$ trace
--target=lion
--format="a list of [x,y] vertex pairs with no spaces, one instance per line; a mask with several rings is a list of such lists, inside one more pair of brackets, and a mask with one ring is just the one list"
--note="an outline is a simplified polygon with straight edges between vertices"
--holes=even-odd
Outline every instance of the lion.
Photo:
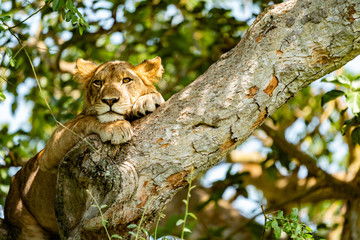
[[28,240],[59,239],[59,233],[55,213],[55,201],[58,166],[65,155],[78,141],[90,134],[97,134],[104,143],[108,141],[112,144],[122,144],[131,140],[133,133],[131,125],[128,120],[140,117],[155,110],[164,100],[153,84],[162,77],[163,71],[160,57],[144,61],[136,66],[124,61],[113,61],[104,63],[99,66],[89,60],[77,59],[74,78],[80,82],[84,91],[84,110],[72,120],[57,127],[42,151],[28,161],[24,167],[12,178],[10,189],[5,204],[5,218],[9,225],[14,239]]

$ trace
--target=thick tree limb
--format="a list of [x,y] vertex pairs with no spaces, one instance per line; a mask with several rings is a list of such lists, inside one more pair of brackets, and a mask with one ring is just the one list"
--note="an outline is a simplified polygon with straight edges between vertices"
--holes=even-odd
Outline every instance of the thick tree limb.
[[108,221],[108,227],[111,233],[117,233],[126,238],[131,238],[125,226],[131,223],[139,223],[143,209],[146,205],[144,227],[148,228],[156,215],[180,188],[186,185],[185,179],[193,166],[195,175],[204,172],[222,159],[228,151],[244,141],[264,120],[281,106],[298,91],[313,81],[342,66],[360,53],[360,2],[356,0],[300,0],[289,0],[280,5],[276,5],[261,14],[253,24],[237,46],[223,56],[195,81],[179,93],[175,95],[154,113],[134,123],[134,138],[127,144],[120,147],[103,144],[95,137],[88,138],[100,151],[95,152],[85,143],[79,143],[65,158],[59,169],[57,207],[59,225],[64,239],[105,239],[98,210],[90,206],[93,201],[84,190],[89,189],[99,203],[108,205],[103,210],[104,216]]

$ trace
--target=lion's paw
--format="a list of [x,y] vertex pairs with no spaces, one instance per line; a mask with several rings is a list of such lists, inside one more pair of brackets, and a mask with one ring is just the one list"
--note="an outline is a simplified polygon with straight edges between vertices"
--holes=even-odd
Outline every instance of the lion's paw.
[[133,135],[133,131],[131,125],[128,121],[122,120],[113,122],[105,123],[104,124],[105,126],[98,132],[97,133],[100,137],[103,142],[109,141],[113,144],[119,144],[124,143],[130,141]]
[[161,94],[157,92],[155,92],[139,97],[138,99],[133,106],[131,112],[132,116],[139,117],[146,115],[147,113],[155,111],[156,108],[161,105],[164,101],[164,100]]

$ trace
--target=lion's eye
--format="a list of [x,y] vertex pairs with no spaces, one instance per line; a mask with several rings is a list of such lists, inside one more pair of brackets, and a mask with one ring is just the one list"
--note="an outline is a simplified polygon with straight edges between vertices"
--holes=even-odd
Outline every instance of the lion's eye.
[[102,85],[102,81],[100,80],[96,80],[95,79],[94,84],[100,86]]
[[123,79],[123,83],[130,83],[128,82],[132,81],[132,79],[128,77],[127,77]]

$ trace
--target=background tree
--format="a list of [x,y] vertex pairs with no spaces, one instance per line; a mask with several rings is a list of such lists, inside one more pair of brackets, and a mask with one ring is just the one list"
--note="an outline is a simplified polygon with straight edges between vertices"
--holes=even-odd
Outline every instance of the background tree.
[[[25,47],[31,55],[45,94],[49,100],[56,119],[62,122],[72,118],[80,105],[80,100],[73,102],[79,95],[76,84],[70,80],[74,61],[79,57],[95,60],[101,62],[120,58],[136,64],[144,59],[158,55],[163,58],[166,74],[163,81],[159,83],[159,88],[166,98],[180,90],[207,69],[209,65],[234,46],[247,28],[247,24],[237,20],[231,15],[231,11],[223,9],[222,2],[210,6],[203,2],[141,2],[134,4],[130,1],[125,3],[97,2],[79,2],[77,7],[84,12],[85,18],[91,27],[80,36],[77,29],[61,20],[61,16],[45,6],[41,13],[39,30],[31,34],[31,22],[25,22],[12,30],[25,42]],[[320,160],[326,164],[335,161],[339,166],[336,171],[347,171],[343,180],[352,180],[356,174],[356,147],[351,137],[351,131],[347,131],[344,140],[339,132],[342,121],[352,117],[350,112],[340,113],[345,107],[330,101],[326,106],[328,110],[324,114],[319,104],[321,88],[316,86],[315,90],[306,89],[299,98],[293,100],[285,107],[273,116],[273,122],[265,124],[262,130],[253,135],[263,143],[261,151],[268,154],[253,155],[247,159],[237,157],[235,153],[227,158],[229,169],[241,162],[242,172],[237,173],[235,167],[229,171],[225,180],[216,182],[210,187],[198,187],[200,207],[203,211],[199,214],[214,213],[218,207],[236,215],[236,219],[240,219],[238,225],[233,222],[226,224],[215,219],[209,222],[209,215],[199,218],[199,223],[194,225],[194,238],[229,238],[240,239],[238,233],[246,239],[252,234],[256,240],[262,232],[262,227],[243,217],[233,209],[231,203],[242,196],[247,196],[248,185],[254,186],[261,190],[267,202],[267,209],[287,209],[295,204],[300,207],[299,203],[307,203],[305,210],[313,223],[319,224],[318,233],[324,236],[330,233],[332,225],[344,226],[344,237],[352,210],[344,195],[335,196],[332,186],[324,186],[323,173],[318,176],[317,168],[310,164],[303,163],[302,159]],[[34,80],[28,77],[33,76],[25,54],[11,34],[7,31],[3,31],[4,46],[11,47],[15,62],[10,62],[3,49],[3,78],[8,80],[2,87],[6,89],[7,101],[11,101],[11,95],[18,99],[24,97],[34,104],[31,120],[32,128],[9,133],[6,125],[2,129],[3,158],[5,166],[1,168],[4,193],[9,183],[8,167],[20,165],[23,160],[43,147],[43,139],[47,139],[55,127],[55,121],[47,107],[42,100]],[[16,2],[3,2],[1,15],[16,14],[8,23],[17,24],[32,11],[41,7],[30,3],[27,8]],[[327,200],[336,198],[343,201],[332,203],[332,209],[348,209],[341,222],[333,221],[324,225],[322,219],[326,218],[322,209],[327,208]],[[348,144],[349,156],[333,156],[331,144]],[[222,199],[224,190],[229,188],[235,190],[235,194],[228,200]],[[21,82],[30,90],[23,95],[19,95],[18,87]],[[14,112],[18,107],[16,100],[11,104]],[[299,124],[303,127],[300,131],[293,128]],[[289,138],[294,131],[298,136],[293,139]],[[263,5],[259,1],[258,10]],[[301,146],[301,151],[293,145]],[[349,162],[340,165],[345,159]]]

